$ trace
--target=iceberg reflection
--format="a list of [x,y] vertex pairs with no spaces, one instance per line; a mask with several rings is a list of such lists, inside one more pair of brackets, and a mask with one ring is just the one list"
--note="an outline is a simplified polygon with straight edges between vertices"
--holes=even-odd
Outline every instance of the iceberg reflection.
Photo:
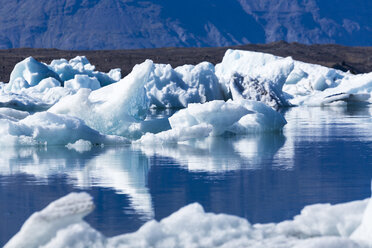
[[179,144],[173,144],[157,146],[148,146],[144,145],[138,147],[148,156],[152,156],[156,155],[160,156],[169,157],[177,161],[183,167],[190,171],[220,172],[244,169],[259,169],[265,160],[270,161],[281,147],[284,145],[286,138],[280,133],[269,133],[267,134],[241,136],[221,137],[210,137],[200,140]]
[[148,159],[143,154],[139,152],[132,151],[130,147],[110,148],[104,148],[96,147],[89,151],[82,153],[62,147],[50,147],[46,148],[28,147],[22,147],[16,149],[12,148],[0,150],[0,174],[3,176],[12,176],[18,174],[25,174],[34,176],[37,182],[41,184],[47,184],[50,177],[57,175],[64,175],[73,186],[81,189],[85,189],[91,187],[99,187],[112,188],[119,194],[123,194],[128,195],[131,207],[144,219],[153,219],[154,212],[148,188],[146,186],[149,167]]

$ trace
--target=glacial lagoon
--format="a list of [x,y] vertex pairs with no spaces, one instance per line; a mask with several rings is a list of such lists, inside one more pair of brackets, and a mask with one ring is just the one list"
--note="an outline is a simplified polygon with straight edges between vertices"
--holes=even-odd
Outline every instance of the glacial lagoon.
[[[146,222],[154,218],[159,220],[171,214],[187,204],[198,202],[203,206],[206,212],[225,213],[247,218],[251,223],[261,223],[278,222],[290,219],[299,213],[304,206],[316,203],[339,203],[368,198],[371,194],[372,162],[372,108],[368,106],[340,106],[336,107],[298,107],[281,110],[288,123],[280,133],[234,136],[211,137],[201,140],[177,144],[145,146],[141,145],[132,145],[96,147],[85,151],[70,150],[63,146],[33,147],[18,147],[0,148],[0,246],[4,245],[19,229],[27,218],[33,213],[42,209],[50,202],[71,192],[85,191],[93,196],[96,209],[85,219],[91,226],[107,236],[111,236],[135,231]],[[154,118],[163,116],[156,112]]]

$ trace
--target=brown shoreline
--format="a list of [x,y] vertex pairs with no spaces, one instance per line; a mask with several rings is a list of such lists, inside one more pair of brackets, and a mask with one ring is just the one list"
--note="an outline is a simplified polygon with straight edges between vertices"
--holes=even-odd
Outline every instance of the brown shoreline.
[[10,74],[15,64],[27,57],[32,56],[36,59],[43,62],[49,63],[54,59],[64,58],[70,59],[78,55],[85,55],[93,65],[95,65],[97,70],[106,72],[114,68],[121,68],[123,76],[128,74],[135,64],[141,63],[146,59],[151,59],[157,63],[163,63],[170,64],[174,67],[186,64],[196,64],[204,61],[208,61],[214,64],[219,63],[222,59],[226,49],[230,48],[270,53],[279,56],[292,56],[294,59],[310,63],[318,64],[339,69],[352,71],[354,73],[363,73],[372,71],[372,47],[349,47],[331,44],[313,45],[307,45],[296,43],[277,42],[268,44],[250,44],[230,47],[200,48],[176,48],[174,47],[166,48],[128,50],[99,50],[77,51],[50,49],[19,48],[15,49],[0,50],[0,81],[8,82]]

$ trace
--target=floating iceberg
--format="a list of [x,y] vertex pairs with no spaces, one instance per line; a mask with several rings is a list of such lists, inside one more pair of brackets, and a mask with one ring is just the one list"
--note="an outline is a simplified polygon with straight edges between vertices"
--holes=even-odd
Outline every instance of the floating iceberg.
[[[323,66],[296,61],[289,58],[285,58],[263,53],[247,51],[233,50],[227,50],[221,63],[216,65],[215,70],[220,82],[226,86],[227,93],[232,95],[232,99],[243,98],[261,101],[273,107],[291,105],[301,105],[320,106],[343,102],[344,103],[369,103],[372,89],[372,73],[358,75],[354,75]],[[332,97],[342,94],[346,94],[341,97]]]
[[195,66],[191,65],[180,66],[174,69],[169,65],[161,64],[155,64],[148,81],[145,86],[147,94],[150,99],[152,106],[158,108],[185,108],[190,103],[204,103],[208,101],[224,99],[223,92],[214,71],[214,67],[211,63],[203,62]]
[[54,113],[64,114],[77,117],[85,121],[87,125],[105,134],[112,134],[126,136],[131,136],[132,129],[131,125],[139,122],[145,118],[149,108],[149,102],[145,91],[144,86],[147,81],[153,65],[152,61],[148,60],[143,63],[134,67],[131,73],[119,82],[106,86],[94,91],[87,89],[80,89],[76,94],[66,96],[47,111]]
[[51,203],[44,209],[33,214],[24,224],[20,230],[5,246],[6,248],[37,247],[131,247],[284,247],[368,247],[372,246],[371,228],[372,201],[369,199],[334,205],[326,204],[318,204],[307,206],[292,220],[276,223],[251,225],[247,220],[239,217],[223,214],[206,213],[200,205],[196,203],[186,206],[159,222],[152,220],[147,222],[136,232],[108,238],[94,229],[87,223],[81,219],[91,212],[94,207],[91,197],[85,193],[72,193]]

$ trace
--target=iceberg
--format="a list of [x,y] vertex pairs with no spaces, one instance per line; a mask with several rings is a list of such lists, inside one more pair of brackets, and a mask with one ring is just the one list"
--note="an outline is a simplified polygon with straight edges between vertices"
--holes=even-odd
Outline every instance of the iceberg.
[[85,121],[88,126],[105,134],[112,134],[130,137],[132,132],[131,125],[144,120],[149,109],[149,102],[145,91],[144,86],[147,81],[153,65],[152,61],[148,60],[143,63],[135,66],[130,74],[120,81],[101,88],[94,91],[82,88],[76,94],[66,96],[47,111],[53,113],[64,114],[77,117]]
[[320,106],[343,102],[344,103],[369,103],[371,94],[372,84],[372,73],[355,75],[319,65],[311,64],[293,60],[289,57],[285,58],[268,54],[248,51],[232,50],[228,49],[221,63],[217,64],[215,68],[216,75],[221,83],[225,85],[226,94],[230,94],[233,99],[248,99],[261,101],[274,108],[282,106],[299,105]]
[[29,57],[16,64],[10,76],[9,87],[13,87],[13,84],[19,84],[15,81],[19,79],[24,80],[23,85],[27,87],[35,86],[42,80],[49,77],[52,77],[60,81],[62,80],[59,77],[55,72],[51,70],[45,65],[39,62],[32,57]]
[[82,219],[93,210],[94,205],[91,197],[85,193],[72,193],[55,201],[39,212],[34,213],[24,224],[16,235],[6,244],[4,248],[23,247],[84,247],[88,246],[101,247],[284,247],[369,247],[372,243],[369,226],[371,213],[371,199],[361,200],[333,205],[327,204],[318,204],[307,206],[292,220],[284,221],[279,223],[257,224],[251,225],[247,219],[225,214],[206,213],[201,205],[197,203],[191,204],[182,208],[176,212],[160,221],[151,220],[144,224],[138,231],[109,238],[101,234]]
[[208,101],[225,99],[219,81],[215,74],[213,65],[207,62],[203,62],[195,66],[191,65],[180,66],[174,69],[170,65],[160,64],[155,64],[148,81],[145,86],[148,98],[150,98],[151,106],[158,108],[183,108],[187,107],[189,103],[204,103]]
[[290,58],[283,58],[267,54],[234,50],[226,50],[226,52],[221,63],[216,65],[216,73],[221,83],[225,85],[225,94],[230,94],[233,100],[244,99],[259,101],[263,102],[271,107],[275,109],[285,106],[290,106],[290,104],[287,100],[282,91],[283,86],[294,67],[295,62]]

